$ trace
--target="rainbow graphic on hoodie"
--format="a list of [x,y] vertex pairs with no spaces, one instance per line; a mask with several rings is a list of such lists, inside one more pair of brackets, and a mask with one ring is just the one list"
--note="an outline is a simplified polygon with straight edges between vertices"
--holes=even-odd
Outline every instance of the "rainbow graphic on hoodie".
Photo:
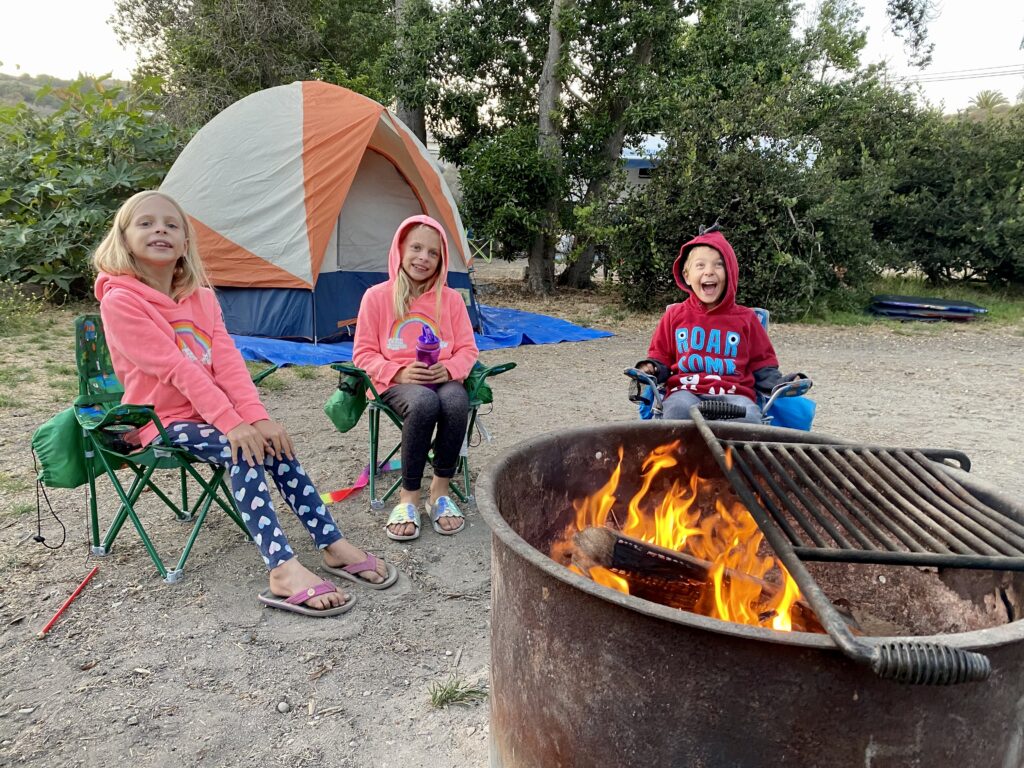
[[[395,321],[389,336],[387,344],[388,348],[393,350],[406,349],[415,346],[415,340],[421,333],[421,325],[427,325],[438,339],[441,339],[438,324],[432,319],[420,313],[413,313]],[[414,332],[414,338],[412,344],[407,343],[401,336],[411,325]],[[440,346],[445,347],[446,343],[442,341]]]
[[191,320],[174,321],[171,325],[174,331],[177,345],[184,355],[188,358],[206,365],[212,365],[212,340],[210,336],[195,326]]

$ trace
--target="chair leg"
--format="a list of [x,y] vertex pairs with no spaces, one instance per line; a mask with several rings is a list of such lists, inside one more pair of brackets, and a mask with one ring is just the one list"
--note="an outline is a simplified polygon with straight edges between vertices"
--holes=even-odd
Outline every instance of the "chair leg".
[[[187,522],[192,520],[192,514],[187,506],[180,506],[167,495],[155,484],[147,481],[146,483],[152,492],[159,498],[174,512],[178,520],[182,522]],[[187,493],[185,490],[185,479],[183,475],[182,482],[182,504],[187,504]]]
[[184,467],[182,467],[180,471],[181,504],[180,509],[183,514],[188,514],[190,520],[192,515],[189,507],[188,496],[187,475]]
[[453,492],[460,501],[469,504],[475,503],[475,496],[472,491],[469,463],[468,459],[469,441],[476,423],[477,415],[477,407],[471,407],[466,434],[461,448],[456,473],[462,475],[462,488],[453,482],[450,486]]
[[106,473],[111,480],[113,487],[119,498],[122,506],[104,541],[104,548],[109,551],[110,546],[120,530],[126,517],[130,518],[159,574],[165,580],[168,572],[134,509],[134,504],[141,492],[143,487],[147,485],[155,468],[149,466],[144,472],[132,466],[132,470],[136,476],[129,493],[126,494],[104,454],[100,452],[99,457],[104,466]]
[[[218,489],[221,485],[225,467],[217,467],[212,477],[208,483],[201,483],[203,490],[197,503],[198,513],[185,546],[174,569],[166,573],[164,580],[168,583],[175,583],[181,579],[186,561],[198,536]],[[197,478],[201,480],[201,476],[189,467]]]
[[96,490],[96,481],[94,461],[96,454],[96,450],[91,441],[91,437],[83,431],[83,438],[87,447],[85,451],[86,466],[88,481],[88,493],[90,540],[90,553],[95,556],[106,556],[110,551],[100,545],[100,536]]
[[378,465],[377,457],[380,413],[376,408],[371,408],[369,415],[369,490],[371,510],[379,510],[383,508],[383,500],[376,497],[376,477]]
[[[182,469],[189,474],[203,490],[210,489],[211,502],[215,501],[228,516],[239,528],[248,540],[252,539],[234,503],[233,496],[225,481],[226,471],[224,467],[214,466],[212,475],[209,481],[203,478],[202,474],[191,465],[185,465]],[[196,515],[205,497],[205,493],[190,511],[191,515]]]

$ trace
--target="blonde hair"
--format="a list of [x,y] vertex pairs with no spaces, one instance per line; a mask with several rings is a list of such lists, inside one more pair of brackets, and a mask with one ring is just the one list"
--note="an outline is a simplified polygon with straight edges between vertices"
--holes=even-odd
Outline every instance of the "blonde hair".
[[[442,252],[438,262],[437,269],[428,286],[424,288],[424,293],[435,290],[435,317],[440,329],[441,315],[443,282],[439,278],[443,268],[447,262],[447,253],[445,249],[445,239],[437,229],[423,222],[418,222],[407,228],[402,234],[399,243],[399,251],[412,231],[418,228],[425,228],[437,233],[441,244]],[[405,273],[401,266],[401,256],[393,288],[393,306],[396,319],[404,318],[408,313],[413,300],[412,291],[413,287],[412,282]]]
[[171,297],[178,301],[192,294],[198,288],[209,284],[197,249],[195,232],[186,213],[173,198],[157,190],[147,190],[134,195],[124,202],[115,215],[112,227],[98,247],[93,257],[93,265],[97,272],[104,272],[111,275],[130,275],[141,279],[134,258],[127,245],[124,234],[136,211],[143,202],[154,197],[161,197],[173,206],[181,220],[186,239],[184,254],[178,259],[172,280]]

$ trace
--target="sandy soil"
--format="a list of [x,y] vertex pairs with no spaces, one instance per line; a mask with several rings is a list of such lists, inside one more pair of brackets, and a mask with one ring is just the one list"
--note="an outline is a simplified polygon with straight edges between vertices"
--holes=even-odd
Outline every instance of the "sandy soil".
[[[419,541],[404,546],[383,537],[381,515],[370,512],[365,492],[333,507],[347,535],[395,563],[403,574],[397,586],[383,593],[355,588],[359,603],[350,614],[331,620],[306,619],[259,607],[254,595],[265,586],[265,571],[251,547],[223,515],[213,513],[190,558],[184,581],[173,586],[160,582],[135,534],[126,530],[108,559],[89,558],[87,547],[83,490],[50,492],[50,499],[68,529],[68,543],[52,552],[32,541],[36,523],[29,440],[34,427],[66,403],[69,368],[53,369],[54,361],[72,362],[70,335],[49,334],[47,358],[29,362],[42,376],[23,376],[17,386],[24,398],[0,408],[4,472],[0,481],[0,765],[102,766],[130,758],[136,765],[269,766],[486,766],[489,716],[486,703],[434,709],[429,688],[453,677],[486,685],[489,659],[489,531],[472,509],[467,530],[455,538],[438,537],[428,526]],[[805,371],[816,380],[817,430],[865,442],[962,449],[974,460],[974,474],[1024,498],[1024,415],[1016,403],[1024,389],[1024,329],[887,324],[846,329],[777,325],[771,332],[785,369]],[[579,294],[554,303],[524,302],[513,288],[484,285],[484,302],[525,306],[616,331],[610,340],[485,352],[483,362],[515,361],[520,367],[494,381],[497,405],[483,420],[493,438],[472,451],[474,473],[527,436],[581,424],[634,418],[621,369],[643,355],[655,318],[625,314],[596,294]],[[282,371],[264,397],[271,412],[291,430],[305,466],[324,492],[349,484],[366,464],[365,424],[343,436],[335,432],[320,410],[335,381],[326,371]],[[94,563],[101,571],[46,638],[38,641],[36,633]],[[155,510],[146,522],[163,553],[183,544],[186,529]],[[316,562],[293,517],[282,515],[301,558]],[[48,544],[60,541],[60,530],[51,518],[43,522]],[[55,329],[70,321],[71,312],[55,313]]]

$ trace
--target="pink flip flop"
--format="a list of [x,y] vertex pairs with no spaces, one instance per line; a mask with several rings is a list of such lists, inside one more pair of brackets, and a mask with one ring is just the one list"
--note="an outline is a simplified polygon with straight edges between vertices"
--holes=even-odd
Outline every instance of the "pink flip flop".
[[326,580],[313,587],[300,591],[287,598],[280,597],[272,593],[269,589],[259,593],[258,600],[267,606],[312,617],[329,617],[345,613],[353,607],[356,601],[354,595],[349,595],[347,601],[341,605],[325,609],[316,609],[305,606],[304,603],[317,596],[337,591],[337,586]]
[[381,590],[391,586],[398,580],[398,571],[393,565],[386,563],[387,576],[379,583],[374,583],[357,575],[364,572],[376,570],[379,559],[371,553],[367,553],[367,557],[363,561],[339,568],[327,565],[322,559],[322,566],[327,572],[349,581],[372,589]]

